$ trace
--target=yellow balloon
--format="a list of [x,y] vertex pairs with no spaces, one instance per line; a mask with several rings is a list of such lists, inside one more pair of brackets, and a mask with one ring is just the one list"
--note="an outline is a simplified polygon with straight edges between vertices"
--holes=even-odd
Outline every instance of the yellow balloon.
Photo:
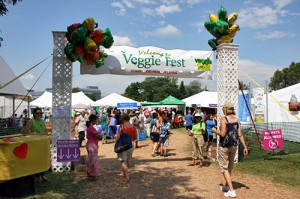
[[235,24],[234,24],[229,28],[229,32],[228,35],[232,37],[234,37],[239,28],[239,25]]
[[228,17],[227,20],[227,21],[229,25],[230,26],[234,24],[238,17],[238,13],[236,12],[231,13]]
[[213,23],[218,20],[218,16],[214,15],[216,14],[210,13],[209,16],[210,21]]
[[224,43],[231,43],[232,41],[232,37],[228,35],[224,35],[219,39],[218,38],[217,43],[218,45]]

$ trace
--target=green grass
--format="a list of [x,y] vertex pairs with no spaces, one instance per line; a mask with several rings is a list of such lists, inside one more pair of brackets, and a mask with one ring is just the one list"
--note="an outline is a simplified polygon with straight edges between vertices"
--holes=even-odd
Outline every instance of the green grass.
[[258,159],[247,161],[242,161],[235,166],[235,169],[239,171],[239,172],[251,174],[263,177],[271,180],[274,182],[287,185],[296,190],[300,191],[300,153],[296,153],[292,154],[276,156],[270,156],[264,159]]

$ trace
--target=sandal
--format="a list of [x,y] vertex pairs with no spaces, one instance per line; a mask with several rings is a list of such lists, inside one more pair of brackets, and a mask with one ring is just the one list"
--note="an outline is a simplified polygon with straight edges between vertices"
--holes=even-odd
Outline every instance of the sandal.
[[196,165],[191,163],[186,166],[194,166]]

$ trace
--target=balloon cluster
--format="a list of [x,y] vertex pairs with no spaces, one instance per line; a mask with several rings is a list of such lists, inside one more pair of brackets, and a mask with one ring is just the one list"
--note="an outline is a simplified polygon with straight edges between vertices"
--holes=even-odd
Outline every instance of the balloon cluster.
[[107,57],[107,53],[104,53],[104,51],[100,50],[100,45],[106,48],[110,48],[114,42],[113,37],[109,28],[106,28],[104,31],[100,29],[94,29],[98,27],[98,23],[95,22],[93,18],[86,18],[83,23],[76,23],[71,25],[67,27],[67,32],[65,35],[68,41],[68,42],[64,49],[64,52],[68,60],[72,62],[79,61],[81,64],[83,59],[87,62],[88,65],[96,65],[96,68],[101,67],[104,63],[104,58]]
[[212,50],[216,50],[216,49],[219,44],[226,43],[230,43],[233,41],[233,37],[237,34],[236,33],[239,29],[239,25],[233,23],[237,20],[238,14],[236,11],[227,16],[227,10],[223,7],[221,6],[218,11],[218,16],[212,13],[209,14],[209,17],[210,21],[205,21],[204,25],[208,32],[209,32],[216,38],[214,39],[209,39],[208,43],[212,49]]

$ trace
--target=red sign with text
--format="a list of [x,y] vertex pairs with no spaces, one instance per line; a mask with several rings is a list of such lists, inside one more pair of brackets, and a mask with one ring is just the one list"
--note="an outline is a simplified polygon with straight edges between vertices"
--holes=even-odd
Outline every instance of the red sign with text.
[[276,129],[274,130],[265,130],[261,133],[263,133],[263,146],[265,150],[271,150],[276,149],[283,148],[282,132],[281,129]]

